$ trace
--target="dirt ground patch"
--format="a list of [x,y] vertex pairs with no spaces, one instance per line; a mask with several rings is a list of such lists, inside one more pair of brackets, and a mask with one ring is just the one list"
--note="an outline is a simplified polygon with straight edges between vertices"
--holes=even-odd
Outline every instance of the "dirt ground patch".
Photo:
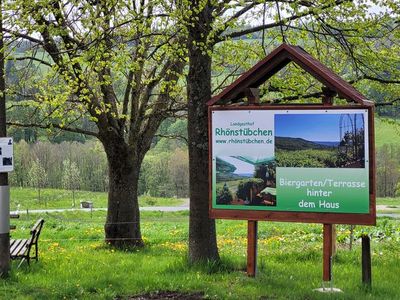
[[204,299],[204,293],[200,292],[189,293],[185,293],[176,291],[159,291],[155,292],[152,292],[144,294],[136,295],[130,297],[124,298],[117,298],[116,300],[124,299],[131,300],[153,300],[157,299],[158,300],[199,300]]

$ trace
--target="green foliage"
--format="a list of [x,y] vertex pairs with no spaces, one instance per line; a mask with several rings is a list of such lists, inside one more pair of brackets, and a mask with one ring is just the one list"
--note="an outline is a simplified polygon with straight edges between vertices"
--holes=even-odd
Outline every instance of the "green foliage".
[[159,197],[187,197],[189,184],[188,155],[187,150],[176,148],[175,150],[168,152],[160,151],[160,148],[157,147],[152,150],[149,153],[145,158],[142,165],[139,184],[139,194],[146,194]]
[[276,149],[276,160],[277,166],[294,167],[335,167],[337,160],[337,154],[335,150],[311,150],[289,151],[282,150]]
[[[42,187],[60,188],[68,187],[62,183],[66,183],[67,178],[63,175],[66,171],[66,167],[69,174],[71,168],[63,165],[64,160],[69,160],[74,168],[79,166],[79,172],[82,180],[79,180],[81,189],[95,191],[107,191],[107,185],[108,168],[105,154],[100,143],[91,141],[84,144],[65,142],[59,144],[55,144],[48,142],[39,142],[32,144],[27,144],[24,140],[18,143],[14,143],[15,161],[15,165],[14,172],[10,173],[10,181],[12,185],[24,187],[29,186],[35,186],[28,177],[26,170],[30,170],[34,162],[39,159],[42,167],[46,172],[48,180],[44,183]],[[75,170],[74,174],[78,174]]]
[[73,205],[73,207],[76,207],[75,198],[75,190],[79,189],[81,185],[81,178],[79,169],[76,163],[67,159],[63,161],[63,170],[62,181],[62,185],[65,189],[70,190],[72,191]]
[[142,165],[143,170],[141,175],[144,176],[145,186],[144,190],[150,195],[168,196],[172,196],[170,193],[171,191],[167,181],[168,177],[168,173],[169,169],[168,164],[169,155],[166,153],[161,153],[156,156],[147,155]]
[[79,169],[76,163],[67,159],[63,161],[63,169],[62,184],[65,189],[72,190],[76,190],[80,188],[80,186],[81,178]]
[[376,157],[376,164],[377,186],[377,196],[384,197],[393,197],[400,194],[398,188],[400,181],[400,147],[394,144],[388,145],[386,144],[378,149]]
[[28,181],[30,185],[36,188],[38,192],[38,199],[39,203],[41,201],[40,192],[47,184],[48,180],[47,174],[39,159],[35,159],[32,163],[31,167],[28,173]]
[[385,144],[393,144],[399,146],[400,146],[400,124],[397,119],[393,119],[375,118],[375,143],[377,148],[379,148]]
[[263,180],[259,178],[248,178],[250,179],[245,179],[240,181],[237,188],[237,196],[238,198],[246,201],[250,201],[252,197],[254,197],[258,192],[260,190],[264,187],[264,180]]
[[267,180],[274,182],[276,181],[276,161],[275,161],[267,163],[259,164],[255,166],[254,175],[255,178],[259,178],[263,180],[265,182],[269,181]]
[[223,184],[225,185],[221,188],[217,188],[216,193],[216,203],[219,204],[230,204],[233,199],[233,196],[231,192],[226,184]]
[[[14,144],[14,158],[15,163],[14,170],[9,176],[11,185],[23,187],[36,186],[28,177],[28,173],[36,159],[40,158],[41,165],[47,175],[47,181],[42,183],[42,188],[46,187],[58,189],[65,188],[73,192],[78,189],[89,191],[108,191],[108,167],[106,157],[101,144],[94,141],[90,141],[83,144],[74,142],[64,142],[57,144],[46,142],[39,142],[32,144],[27,144],[24,140]],[[139,187],[139,194],[149,193],[153,196],[188,197],[188,152],[183,148],[173,148],[167,151],[161,151],[157,146],[146,157],[142,166]]]
[[178,148],[185,149],[187,148],[187,119],[173,119],[169,118],[163,122],[157,132],[157,136],[154,140],[154,152],[171,152]]

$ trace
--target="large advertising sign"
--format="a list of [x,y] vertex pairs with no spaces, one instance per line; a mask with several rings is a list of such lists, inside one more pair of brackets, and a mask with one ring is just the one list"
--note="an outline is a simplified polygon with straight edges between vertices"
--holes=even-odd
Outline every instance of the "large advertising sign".
[[370,214],[370,182],[369,119],[368,109],[356,109],[250,109],[210,110],[211,126],[210,130],[211,162],[211,210],[215,212],[221,210],[240,211],[255,211],[303,213],[364,214]]

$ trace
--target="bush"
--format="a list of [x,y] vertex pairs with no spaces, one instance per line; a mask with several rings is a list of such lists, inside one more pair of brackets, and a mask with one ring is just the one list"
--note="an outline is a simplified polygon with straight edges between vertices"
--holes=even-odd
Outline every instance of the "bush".
[[225,185],[221,188],[217,188],[216,193],[216,203],[219,204],[229,204],[232,202],[233,198],[232,194],[226,184],[223,184]]
[[[237,197],[240,199],[245,200],[249,200],[251,197],[250,192],[253,187],[257,189],[257,190],[261,190],[264,186],[264,180],[263,180],[259,178],[249,178],[251,179],[241,180],[239,183],[237,193]],[[254,194],[253,197],[255,196]]]

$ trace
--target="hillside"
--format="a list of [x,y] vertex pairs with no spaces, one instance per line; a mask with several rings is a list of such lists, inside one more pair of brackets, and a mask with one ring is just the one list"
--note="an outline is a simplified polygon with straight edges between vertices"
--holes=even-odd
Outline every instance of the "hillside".
[[300,138],[282,137],[275,137],[275,146],[277,149],[286,150],[298,150],[317,149],[329,149],[333,148],[329,146],[316,143]]
[[[375,119],[375,139],[376,147],[378,148],[385,144],[393,144],[400,145],[400,122],[397,122],[392,119],[384,119],[377,117]],[[284,150],[291,150],[322,149],[329,149],[328,145],[324,146],[322,142],[318,144],[299,138],[276,137],[276,148]]]

